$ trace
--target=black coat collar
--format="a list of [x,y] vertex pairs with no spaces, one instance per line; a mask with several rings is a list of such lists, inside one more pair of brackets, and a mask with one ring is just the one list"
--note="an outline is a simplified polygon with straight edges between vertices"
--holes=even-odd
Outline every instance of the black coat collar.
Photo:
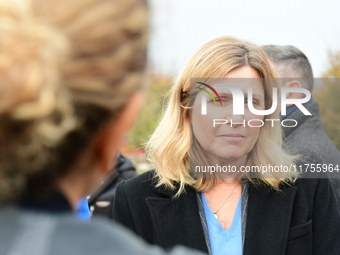
[[176,192],[168,190],[160,186],[157,191],[157,192],[164,197],[149,197],[145,199],[151,216],[152,221],[157,231],[159,242],[163,244],[163,247],[172,247],[179,244],[186,246],[208,253],[203,230],[199,214],[196,193],[192,188],[187,188],[185,194],[183,194],[178,198],[173,198]]
[[[256,254],[285,254],[287,240],[289,232],[291,216],[297,187],[293,186],[287,188],[280,192],[271,191],[263,185],[259,187],[250,184],[247,212],[246,234],[243,254],[249,255]],[[195,189],[187,188],[185,193],[178,198],[173,198],[176,192],[168,190],[163,187],[159,187],[157,191],[162,197],[149,197],[145,199],[151,216],[153,225],[158,232],[157,234],[159,241],[163,247],[171,247],[180,244],[208,253],[208,249],[206,244],[203,230],[199,214],[197,198]],[[274,237],[272,233],[277,233]]]

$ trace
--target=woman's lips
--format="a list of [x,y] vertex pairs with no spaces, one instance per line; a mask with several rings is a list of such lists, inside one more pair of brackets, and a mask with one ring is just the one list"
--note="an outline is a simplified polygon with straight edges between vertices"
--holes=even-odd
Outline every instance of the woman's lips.
[[245,138],[245,136],[240,134],[226,134],[218,136],[224,138],[225,138],[225,139],[233,141],[241,140]]
[[220,136],[227,137],[240,137],[244,138],[244,136],[240,134],[224,134]]

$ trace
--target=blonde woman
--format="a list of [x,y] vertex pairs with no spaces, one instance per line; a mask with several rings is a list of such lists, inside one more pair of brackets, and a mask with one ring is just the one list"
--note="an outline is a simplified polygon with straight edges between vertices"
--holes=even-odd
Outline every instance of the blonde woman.
[[[16,1],[0,0],[0,202],[0,254],[43,255],[68,254],[77,255],[104,254],[165,254],[159,249],[145,244],[116,224],[104,221],[82,222],[76,219],[73,213],[80,198],[91,192],[99,184],[111,167],[116,155],[120,141],[134,120],[143,100],[141,81],[144,73],[148,18],[146,2],[137,0],[34,0]],[[188,254],[184,250],[173,254]]]
[[[121,184],[118,188],[114,216],[116,220],[131,229],[150,243],[170,248],[177,244],[182,244],[214,255],[229,254],[291,254],[339,254],[340,218],[333,192],[327,179],[301,179],[295,170],[282,171],[278,173],[264,172],[241,172],[245,167],[274,166],[295,167],[295,157],[288,155],[282,148],[282,127],[266,120],[279,119],[279,108],[267,115],[255,115],[248,106],[246,97],[242,114],[233,114],[233,101],[229,90],[217,86],[225,81],[247,94],[248,88],[252,89],[252,102],[254,109],[260,111],[270,109],[274,99],[276,83],[275,75],[263,51],[254,44],[229,37],[221,37],[207,43],[194,55],[174,83],[163,119],[148,143],[147,151],[154,170]],[[228,166],[237,170],[239,174],[215,175],[213,179],[205,173],[199,175],[192,170],[199,166]],[[216,85],[217,94],[212,100],[207,96],[206,108],[207,114],[202,114],[202,94],[209,84]],[[229,121],[224,125],[212,125],[215,119]],[[264,125],[248,124],[253,118]]]

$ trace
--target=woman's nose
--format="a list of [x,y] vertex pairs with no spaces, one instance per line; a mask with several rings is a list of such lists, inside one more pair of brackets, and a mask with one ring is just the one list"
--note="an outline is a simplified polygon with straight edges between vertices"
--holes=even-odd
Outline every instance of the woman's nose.
[[232,126],[237,126],[241,125],[245,126],[245,120],[244,115],[230,115],[225,119],[227,119],[229,124]]

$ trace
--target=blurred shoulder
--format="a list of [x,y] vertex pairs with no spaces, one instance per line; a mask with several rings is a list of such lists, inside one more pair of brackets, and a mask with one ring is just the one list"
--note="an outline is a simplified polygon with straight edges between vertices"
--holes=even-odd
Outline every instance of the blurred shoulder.
[[[40,247],[43,241],[44,247],[48,252],[45,254],[54,255],[66,254],[79,255],[88,255],[99,254],[103,255],[120,254],[124,255],[133,254],[165,254],[161,249],[146,244],[127,229],[112,221],[101,219],[94,219],[90,221],[79,220],[72,213],[48,213],[43,211],[29,210],[16,206],[4,206],[0,208],[0,221],[1,225],[0,234],[0,254],[5,254],[13,247],[19,246],[20,254],[33,254],[31,247]],[[25,253],[20,247],[24,247],[29,250]]]
[[[176,247],[168,253],[159,247],[145,243],[142,239],[136,236],[133,232],[117,223],[103,218],[95,218],[90,221],[80,221],[73,218],[74,219],[69,218],[64,220],[58,225],[59,231],[57,231],[58,235],[53,240],[54,248],[58,250],[58,254],[88,255],[93,254],[110,255],[114,254],[125,255],[142,255],[146,254],[151,255],[181,255],[202,254],[180,246]],[[70,244],[72,248],[68,247]],[[70,251],[75,251],[71,253]]]
[[71,254],[68,252],[72,251],[72,254],[80,254],[84,255],[89,254],[100,254],[104,255],[109,254],[164,254],[161,250],[155,247],[152,247],[146,244],[138,238],[129,230],[114,222],[99,218],[88,221],[82,221],[69,217],[63,217],[58,220],[58,224],[54,235],[52,251],[58,250],[59,254]]

